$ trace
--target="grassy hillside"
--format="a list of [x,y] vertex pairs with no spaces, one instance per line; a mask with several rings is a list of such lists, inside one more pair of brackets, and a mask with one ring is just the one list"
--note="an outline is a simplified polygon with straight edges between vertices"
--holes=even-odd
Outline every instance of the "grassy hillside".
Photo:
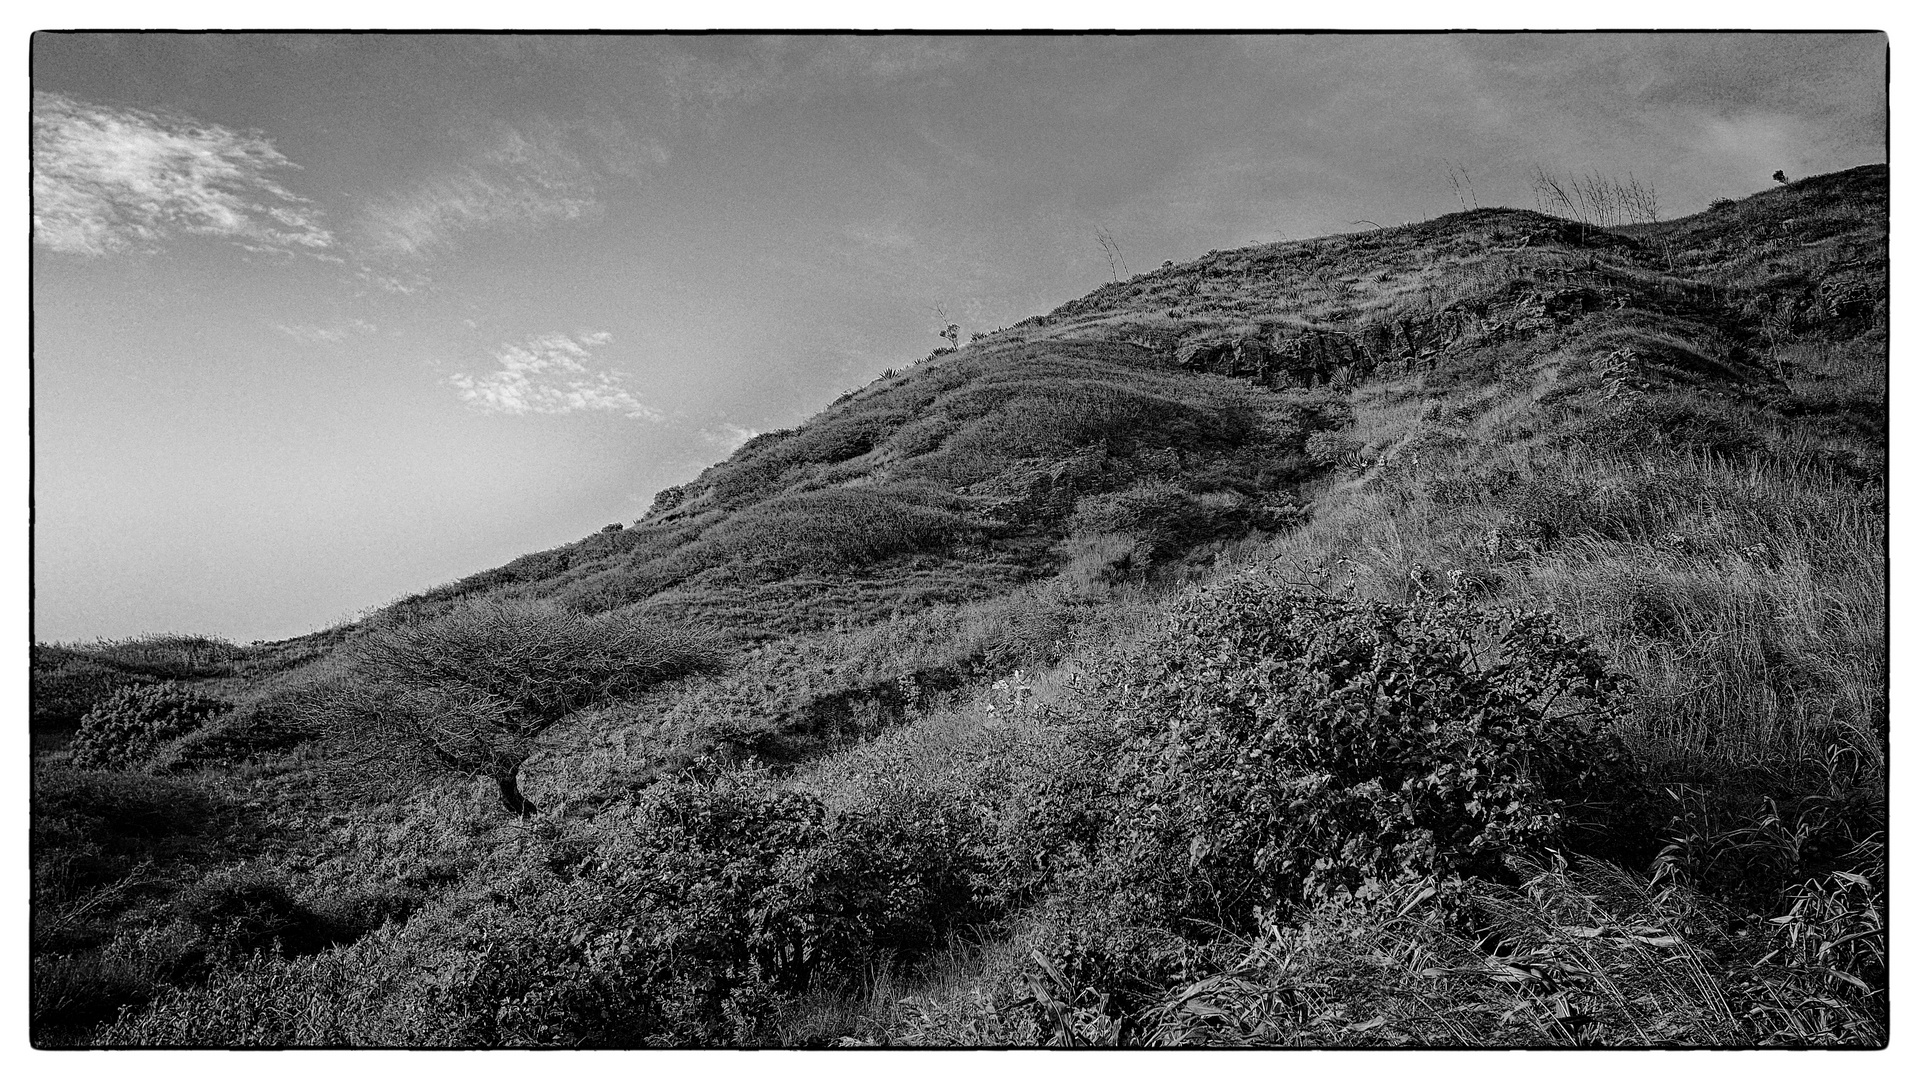
[[1285,515],[1297,485],[1315,472],[1302,450],[1308,437],[1333,423],[1337,405],[1329,399],[1279,400],[1229,378],[1192,378],[1137,347],[1092,338],[1029,340],[1010,334],[876,381],[844,397],[801,428],[760,435],[693,483],[660,494],[652,513],[632,527],[531,556],[401,603],[404,610],[428,610],[474,594],[550,598],[592,612],[635,604],[668,617],[773,634],[870,623],[893,615],[990,596],[1054,575],[1078,556],[1088,535],[1138,526],[1142,561],[1171,558],[1195,543]]
[[[662,495],[644,519],[435,589],[323,636],[250,648],[187,639],[35,648],[35,1041],[52,1044],[690,1045],[745,1044],[1499,1045],[1879,1045],[1885,1040],[1887,170],[1870,166],[1779,187],[1678,220],[1611,231],[1516,209],[1475,210],[1413,225],[1222,252],[1141,275],[883,377]],[[603,698],[524,738],[521,782],[540,813],[514,819],[473,778],[371,776],[325,719],[378,640],[497,604],[533,604],[692,631],[722,660],[702,673]]]

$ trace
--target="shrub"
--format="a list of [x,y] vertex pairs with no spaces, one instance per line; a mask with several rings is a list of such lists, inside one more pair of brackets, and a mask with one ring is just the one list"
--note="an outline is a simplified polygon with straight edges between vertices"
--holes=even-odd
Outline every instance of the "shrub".
[[124,670],[83,651],[34,644],[31,648],[31,730],[39,732],[74,728],[88,712],[118,690],[133,685],[147,685],[156,681],[153,677]]
[[581,869],[581,894],[614,898],[620,916],[596,915],[588,952],[621,957],[630,997],[647,999],[680,1041],[764,1042],[769,1033],[765,1025],[779,1004],[821,982],[843,985],[857,979],[868,965],[907,961],[940,943],[949,929],[980,917],[981,824],[969,808],[908,792],[836,813],[812,794],[780,788],[762,771],[751,770],[712,778],[689,775],[653,791],[631,829],[609,837]]
[[1588,646],[1562,636],[1542,614],[1518,611],[1480,612],[1456,600],[1423,598],[1399,605],[1293,592],[1244,577],[1181,603],[1165,630],[1140,652],[1109,663],[1097,675],[1096,703],[1113,712],[1124,733],[1112,782],[1119,802],[1103,843],[1114,884],[1145,894],[1171,919],[1197,918],[1230,926],[1249,926],[1255,912],[1345,895],[1370,895],[1402,878],[1497,874],[1504,860],[1565,842],[1570,815],[1626,777],[1623,750],[1613,733],[1615,681]]
[[210,719],[233,708],[229,702],[210,697],[177,683],[165,683],[121,688],[83,716],[71,748],[74,762],[86,768],[130,769],[145,763],[163,743],[195,730]]

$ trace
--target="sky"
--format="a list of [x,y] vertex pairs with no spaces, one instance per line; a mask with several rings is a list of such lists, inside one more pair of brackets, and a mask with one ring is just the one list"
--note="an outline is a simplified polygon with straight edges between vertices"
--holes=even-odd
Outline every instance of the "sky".
[[1095,234],[1110,233],[1132,274],[1218,249],[1425,219],[1462,208],[1448,172],[1464,169],[1470,203],[1531,207],[1530,170],[1631,176],[1656,188],[1665,217],[1768,187],[1775,169],[1796,178],[1886,159],[1885,37],[1861,35],[1620,35],[932,37],[40,35],[32,39],[34,638],[52,642],[182,631],[252,642],[316,630],[404,596],[643,515],[658,490],[690,479],[753,434],[799,424],[845,391],[926,356],[949,320],[966,335],[1007,325],[1091,291],[1114,274]]

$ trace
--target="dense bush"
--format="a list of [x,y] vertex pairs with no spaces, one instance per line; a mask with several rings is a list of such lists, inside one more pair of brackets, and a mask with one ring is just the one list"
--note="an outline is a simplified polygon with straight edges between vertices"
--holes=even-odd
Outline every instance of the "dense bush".
[[177,683],[123,687],[95,706],[82,719],[71,749],[74,762],[82,767],[120,769],[133,768],[146,762],[163,743],[191,732],[212,718],[233,708],[231,703],[206,695]]
[[123,687],[172,680],[193,680],[231,675],[247,651],[222,639],[188,635],[158,635],[66,645],[32,645],[30,666],[33,730],[42,732],[72,727],[95,706]]
[[816,796],[780,787],[765,773],[750,771],[708,779],[693,777],[665,786],[652,797],[627,846],[606,847],[594,856],[587,871],[612,888],[622,883],[664,918],[681,965],[726,981],[784,992],[804,990],[822,973],[888,954],[910,955],[936,944],[946,930],[972,916],[976,822],[958,808],[936,800],[905,799],[833,814]]
[[[325,1043],[544,1046],[748,1045],[778,1041],[777,1020],[809,987],[853,984],[869,970],[906,962],[940,944],[951,929],[989,913],[980,900],[981,828],[975,815],[946,801],[904,797],[833,812],[814,796],[780,787],[767,773],[682,775],[591,826],[591,844],[563,877],[521,866],[496,880],[484,901],[445,902],[344,951],[284,959],[249,957],[236,945],[202,988],[180,988],[105,1032],[105,1041],[141,1044],[312,1045]],[[240,878],[208,887],[185,907],[197,921],[239,943],[296,942],[312,929],[311,916],[270,883]]]
[[92,709],[116,691],[128,686],[152,684],[152,677],[127,671],[79,651],[35,645],[31,648],[31,729],[36,732],[72,729]]
[[1623,791],[1624,755],[1613,733],[1615,682],[1589,647],[1561,635],[1537,612],[1479,612],[1457,601],[1425,599],[1393,604],[1293,592],[1263,580],[1241,578],[1179,604],[1166,629],[1141,651],[1109,664],[1099,673],[1094,701],[1117,717],[1123,737],[1111,781],[1118,803],[1102,842],[1114,884],[1162,906],[1162,917],[1249,926],[1256,912],[1346,895],[1369,895],[1404,877],[1498,874],[1504,860],[1565,842],[1569,817]]

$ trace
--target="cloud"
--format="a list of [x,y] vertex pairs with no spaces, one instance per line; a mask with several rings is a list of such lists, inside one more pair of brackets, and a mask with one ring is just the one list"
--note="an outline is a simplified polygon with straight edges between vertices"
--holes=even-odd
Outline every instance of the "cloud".
[[377,266],[361,263],[354,269],[354,276],[360,281],[384,292],[399,295],[412,296],[426,291],[432,286],[432,280],[426,273],[389,266]]
[[298,167],[278,152],[267,138],[181,117],[90,104],[62,94],[35,91],[32,106],[34,242],[63,253],[97,256],[123,251],[150,251],[177,234],[213,236],[262,252],[318,251],[333,246],[333,237],[310,202],[279,184],[274,175]]
[[721,423],[718,430],[703,428],[698,433],[700,438],[709,445],[718,449],[721,453],[730,454],[761,432],[729,423]]
[[662,414],[639,401],[623,385],[626,373],[594,365],[591,350],[612,340],[610,333],[600,332],[571,336],[555,332],[498,348],[493,355],[500,369],[481,376],[459,373],[449,378],[464,400],[482,412],[512,415],[537,414],[560,414],[588,411],[616,412],[635,419],[661,420]]
[[[468,232],[499,227],[523,227],[576,219],[598,211],[601,205],[592,172],[555,132],[536,133],[533,138],[503,123],[480,135],[467,159],[455,167],[366,207],[365,226],[374,253],[400,258],[421,258],[450,250]],[[371,269],[361,276],[382,288],[395,289],[402,279]]]
[[337,326],[324,328],[308,324],[273,324],[274,328],[289,337],[308,344],[339,344],[358,334],[371,334],[378,330],[374,324],[355,318]]
[[362,280],[387,291],[411,293],[421,286],[396,272],[396,263],[422,264],[488,232],[537,228],[590,218],[623,186],[643,182],[674,158],[670,144],[692,127],[715,124],[725,107],[838,92],[848,85],[892,85],[951,67],[965,60],[972,46],[955,38],[798,37],[697,39],[539,39],[475,42],[483,70],[517,71],[531,52],[547,62],[592,71],[621,70],[622,84],[610,100],[567,117],[528,116],[482,124],[452,134],[458,148],[442,167],[364,204],[357,234]]

